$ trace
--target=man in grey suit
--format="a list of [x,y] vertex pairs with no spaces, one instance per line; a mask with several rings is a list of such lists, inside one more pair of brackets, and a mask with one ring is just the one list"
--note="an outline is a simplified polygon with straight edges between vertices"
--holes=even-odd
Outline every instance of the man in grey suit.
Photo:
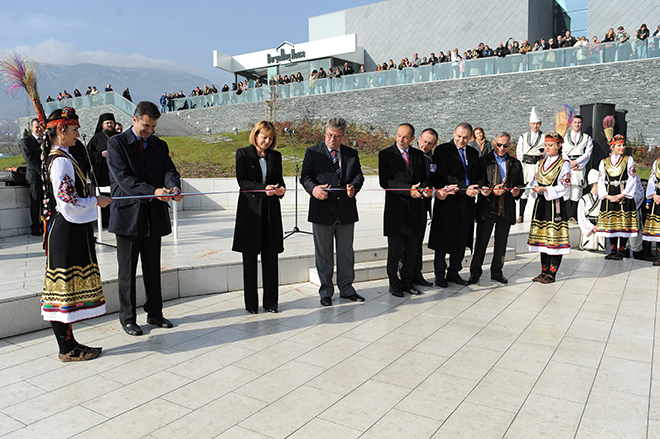
[[341,118],[332,118],[327,122],[324,141],[307,149],[303,162],[301,177],[301,182],[306,191],[311,195],[309,209],[308,219],[313,225],[316,267],[321,283],[319,290],[321,305],[331,307],[334,288],[332,280],[334,267],[333,245],[336,240],[337,256],[337,282],[340,292],[340,297],[362,302],[366,300],[357,293],[352,285],[354,278],[354,253],[353,249],[354,223],[358,221],[357,207],[355,196],[363,186],[364,178],[356,150],[341,144],[346,130],[346,121]]
[[30,126],[32,133],[20,140],[20,148],[26,164],[26,180],[30,187],[30,198],[31,234],[34,236],[40,236],[42,231],[41,220],[41,212],[43,204],[43,193],[41,173],[41,148],[39,140],[43,135],[43,128],[38,119],[34,118],[31,122]]

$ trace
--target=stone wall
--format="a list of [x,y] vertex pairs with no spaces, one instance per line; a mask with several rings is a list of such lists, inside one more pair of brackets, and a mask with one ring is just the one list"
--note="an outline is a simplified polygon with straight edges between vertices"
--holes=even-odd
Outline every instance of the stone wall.
[[[537,106],[543,118],[545,132],[555,126],[552,115],[563,102],[579,111],[580,105],[598,102],[615,103],[618,110],[628,110],[628,136],[642,135],[647,142],[658,145],[660,141],[660,87],[654,86],[660,66],[660,59],[652,59],[585,66],[564,68],[393,86],[282,99],[277,102],[277,121],[324,119],[334,116],[341,116],[352,122],[383,129],[393,134],[400,122],[410,122],[418,129],[433,127],[440,133],[441,140],[450,138],[453,127],[461,121],[467,121],[485,129],[488,137],[501,130],[508,131],[516,137],[526,130],[531,106]],[[213,126],[215,131],[230,132],[234,126],[244,131],[264,117],[266,102],[257,102],[177,112],[181,117],[202,127]]]
[[25,234],[29,234],[31,222],[29,209],[30,203],[29,188],[26,186],[0,186],[0,238]]

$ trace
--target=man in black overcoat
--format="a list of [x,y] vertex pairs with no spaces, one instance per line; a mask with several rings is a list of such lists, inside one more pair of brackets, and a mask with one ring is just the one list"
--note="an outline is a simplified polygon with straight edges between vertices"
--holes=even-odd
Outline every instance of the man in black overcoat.
[[41,175],[41,148],[39,140],[43,135],[43,128],[37,118],[33,118],[30,124],[31,134],[19,140],[21,152],[26,163],[26,180],[30,188],[30,202],[31,234],[35,236],[40,236],[42,227],[41,221],[41,217],[43,202],[43,185]]
[[[110,186],[110,182],[107,163],[107,143],[110,137],[116,134],[115,127],[115,116],[111,113],[104,113],[99,116],[94,136],[90,140],[87,147],[95,179],[91,182],[98,184],[99,187],[105,187]],[[105,228],[109,223],[109,215],[110,207],[102,208],[102,223]]]
[[[153,198],[115,200],[112,204],[109,231],[117,236],[118,282],[120,306],[119,318],[125,332],[130,335],[142,335],[142,331],[136,322],[136,270],[138,258],[141,259],[143,278],[147,299],[144,309],[147,314],[147,323],[160,327],[171,328],[173,323],[163,317],[160,272],[161,237],[172,233],[167,202],[172,198],[162,196],[180,193],[180,177],[170,157],[167,144],[153,134],[161,113],[154,103],[143,101],[137,105],[133,118],[133,126],[124,132],[109,139],[107,157],[111,186],[111,197],[154,195]],[[175,196],[174,201],[180,201],[183,197]]]
[[[423,233],[426,219],[425,202],[422,189],[426,186],[427,173],[424,155],[420,150],[409,147],[414,139],[414,127],[406,122],[397,128],[397,140],[395,144],[379,152],[379,179],[381,187],[386,190],[384,213],[384,235],[388,240],[387,272],[389,280],[389,292],[397,297],[403,297],[403,291],[413,294],[422,294],[413,284],[413,273],[419,247],[419,235]],[[402,263],[399,278],[399,263],[400,259]]]
[[482,266],[489,240],[494,227],[495,231],[494,251],[490,269],[492,279],[502,283],[508,283],[502,272],[510,227],[516,223],[516,206],[515,202],[521,195],[520,187],[524,186],[524,180],[520,160],[508,154],[508,149],[511,145],[511,136],[505,132],[501,132],[496,135],[493,145],[493,151],[478,159],[478,178],[477,183],[480,188],[490,188],[481,190],[477,200],[476,215],[477,227],[475,244],[470,269],[469,284],[477,283],[483,271]]
[[[475,211],[476,182],[478,177],[477,165],[478,153],[475,149],[466,147],[472,136],[472,126],[467,123],[461,123],[454,129],[452,141],[439,145],[434,152],[433,161],[436,166],[434,181],[434,188],[448,190],[451,194],[443,200],[437,199],[434,204],[433,217],[429,239],[429,248],[435,250],[434,265],[437,286],[448,287],[447,281],[463,285],[468,283],[459,276],[466,247],[472,247]],[[448,268],[445,259],[448,253],[450,258],[450,264]]]
[[[342,298],[362,302],[366,299],[357,293],[352,285],[355,277],[353,244],[354,238],[354,226],[358,219],[357,205],[355,197],[362,187],[364,180],[357,150],[341,144],[346,130],[346,121],[341,118],[331,118],[326,125],[324,141],[307,149],[304,157],[301,175],[301,182],[306,191],[311,195],[309,207],[308,221],[313,223],[313,231],[315,251],[315,262],[321,285],[319,289],[320,301],[323,306],[332,306],[334,257],[333,245],[336,241],[337,257],[337,284]],[[333,191],[327,189],[341,189]]]

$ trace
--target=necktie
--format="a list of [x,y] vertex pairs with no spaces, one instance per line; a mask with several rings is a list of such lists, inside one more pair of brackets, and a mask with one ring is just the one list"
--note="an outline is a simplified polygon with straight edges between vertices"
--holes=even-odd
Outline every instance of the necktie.
[[468,187],[470,185],[470,181],[468,175],[467,165],[466,160],[464,148],[459,148],[458,150],[464,167],[465,173],[465,182]]
[[409,164],[408,151],[406,150],[404,151],[403,152],[403,158],[406,165],[406,168],[409,169]]
[[332,159],[334,167],[337,177],[341,176],[340,175],[341,169],[340,171],[340,166],[337,154],[337,151],[333,150],[332,151]]

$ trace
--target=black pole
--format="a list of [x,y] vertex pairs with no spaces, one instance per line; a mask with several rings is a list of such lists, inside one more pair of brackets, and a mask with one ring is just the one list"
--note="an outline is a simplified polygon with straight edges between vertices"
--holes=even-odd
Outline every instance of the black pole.
[[307,231],[303,231],[299,229],[298,224],[298,186],[300,182],[299,177],[299,166],[294,147],[292,139],[292,133],[288,132],[289,137],[292,150],[296,170],[295,173],[294,193],[295,199],[294,205],[295,215],[294,227],[291,231],[287,232],[283,239],[285,239],[297,233],[299,233],[311,235],[312,233]]

